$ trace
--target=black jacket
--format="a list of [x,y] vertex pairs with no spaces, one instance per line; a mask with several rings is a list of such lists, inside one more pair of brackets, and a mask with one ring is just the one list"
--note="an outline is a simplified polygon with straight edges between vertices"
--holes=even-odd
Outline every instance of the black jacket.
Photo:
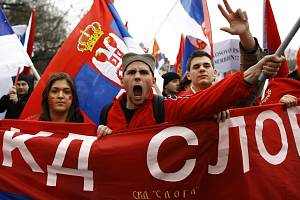
[[6,111],[5,118],[6,119],[18,119],[21,114],[24,107],[25,107],[26,103],[29,98],[30,95],[27,95],[23,97],[18,97],[18,101],[17,103],[13,103],[13,101],[9,100],[9,95],[5,95],[1,97],[0,102],[0,113]]
[[289,78],[300,81],[300,77],[298,72],[297,69],[293,71],[286,77]]

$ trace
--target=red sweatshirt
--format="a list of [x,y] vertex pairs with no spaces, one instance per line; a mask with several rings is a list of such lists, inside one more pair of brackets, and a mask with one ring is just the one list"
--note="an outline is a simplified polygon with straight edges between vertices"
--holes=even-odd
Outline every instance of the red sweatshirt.
[[[243,73],[239,72],[215,84],[207,89],[188,97],[178,97],[177,99],[165,98],[164,101],[164,122],[187,121],[192,121],[212,117],[214,114],[227,109],[235,105],[239,102],[247,99],[251,86],[244,81]],[[125,93],[118,98],[114,100],[114,103],[108,113],[107,122],[107,126],[114,131],[116,131],[128,128],[134,128],[148,126],[157,124],[153,115],[152,100],[153,96],[152,92],[148,98],[135,112],[128,125],[127,123],[125,115],[121,107],[120,100],[127,97]]]
[[269,104],[279,103],[279,102],[281,98],[282,97],[287,94],[292,95],[298,98],[300,98],[300,81],[288,78],[274,78],[269,84],[267,88],[263,99],[260,104],[262,105]]
[[185,96],[190,96],[194,94],[195,94],[193,90],[190,88],[186,89],[188,90],[182,91],[176,96],[182,96],[180,97]]

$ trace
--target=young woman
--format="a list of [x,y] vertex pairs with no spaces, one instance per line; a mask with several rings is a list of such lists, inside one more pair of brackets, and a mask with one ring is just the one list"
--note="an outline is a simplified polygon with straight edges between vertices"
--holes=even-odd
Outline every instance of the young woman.
[[42,97],[42,112],[40,116],[40,120],[43,121],[70,122],[83,122],[84,118],[78,109],[78,99],[75,84],[72,78],[66,73],[61,72],[52,75],[49,79],[47,84],[43,92]]

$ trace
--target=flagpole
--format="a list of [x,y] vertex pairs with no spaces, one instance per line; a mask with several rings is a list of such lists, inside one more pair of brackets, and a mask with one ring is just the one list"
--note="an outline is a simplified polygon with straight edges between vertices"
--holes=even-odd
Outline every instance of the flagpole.
[[[300,16],[298,19],[287,36],[286,37],[284,41],[282,42],[278,48],[275,53],[276,56],[281,56],[288,45],[298,30],[300,26]],[[258,79],[258,93],[256,94],[262,94],[263,89],[267,78],[263,73],[261,73]],[[252,105],[255,100],[256,99],[251,99],[251,103]]]
[[35,67],[34,66],[33,64],[31,67],[31,68],[33,72],[33,73],[37,80],[40,80],[40,76]]
[[18,67],[18,69],[16,77],[13,85],[16,86],[19,78],[20,72],[20,67]]
[[[300,16],[298,19],[287,36],[276,51],[275,54],[277,56],[281,56],[288,45],[298,30],[300,26]],[[259,80],[259,84],[263,85],[261,84],[266,80],[266,76],[262,73],[261,73],[258,80]]]
[[154,36],[150,42],[149,45],[153,42],[157,35],[160,31],[162,27],[168,18],[170,14],[174,9],[179,0],[176,0],[172,7],[169,11],[164,19],[155,33]]

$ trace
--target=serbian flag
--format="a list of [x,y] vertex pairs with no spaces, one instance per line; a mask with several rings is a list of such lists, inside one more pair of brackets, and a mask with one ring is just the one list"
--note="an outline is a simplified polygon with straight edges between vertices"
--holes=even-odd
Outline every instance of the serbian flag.
[[[269,50],[269,54],[274,54],[280,45],[281,41],[276,22],[273,13],[271,5],[269,0],[265,0],[264,3],[264,16],[263,21],[264,19],[263,28],[263,46]],[[286,61],[282,62],[281,67],[277,75],[277,77],[285,77],[288,75],[289,71],[288,65]]]
[[118,14],[111,1],[107,0],[95,0],[89,12],[83,18],[65,41],[62,46],[49,64],[26,105],[20,119],[25,119],[36,118],[41,113],[41,101],[42,93],[49,77],[56,72],[65,72],[71,75],[74,79],[76,83],[79,100],[80,109],[86,116],[86,121],[90,120],[94,123],[99,124],[100,112],[105,105],[111,102],[113,98],[120,92],[120,82],[121,64],[123,55],[130,51],[131,52],[143,53],[142,49],[138,45],[129,34],[126,28],[122,22]]
[[[178,21],[183,21],[187,27],[186,26],[187,29],[182,31],[186,36],[190,36],[197,39],[202,41],[207,44],[209,44],[205,47],[207,47],[206,51],[211,52],[212,52],[212,49],[209,43],[212,44],[212,36],[210,20],[209,13],[207,5],[206,0],[180,0],[180,5],[178,5],[178,7],[182,7],[186,13],[187,15],[188,13],[189,18],[185,18],[185,17]],[[181,14],[181,8],[177,9],[176,10],[176,14],[178,14],[178,16],[184,15],[186,14]]]
[[183,34],[181,34],[180,46],[179,47],[178,53],[176,58],[176,62],[174,66],[175,66],[175,70],[177,71],[174,71],[182,77],[182,62],[184,50],[184,46],[185,38]]
[[184,27],[181,32],[186,36],[185,41],[184,48],[184,52],[182,60],[182,74],[184,75],[186,71],[186,65],[188,57],[196,50],[203,50],[209,53],[212,53],[212,35],[209,14],[207,6],[206,0],[181,0],[177,2],[178,6],[174,10],[174,14],[176,14],[177,23],[176,26],[180,26],[181,23],[183,23]]
[[152,51],[152,54],[156,61],[156,68],[159,74],[159,76],[160,76],[168,71],[168,67],[167,69],[165,63],[166,58],[164,54],[162,54],[160,48],[156,39],[154,39]]
[[207,1],[206,0],[202,0],[203,11],[204,19],[203,24],[202,22],[202,27],[204,34],[208,39],[210,44],[211,54],[212,56],[213,54],[213,45],[212,32],[210,18],[209,12],[207,4]]
[[[208,45],[207,43],[202,40],[189,35],[187,35],[185,39],[184,47],[184,51],[182,59],[182,74],[184,75],[186,72],[188,59],[194,51],[198,50],[202,50],[207,52],[207,50],[205,50]],[[209,51],[208,53],[210,53]]]
[[[159,60],[160,55],[161,53],[160,48],[156,39],[154,39],[152,50],[152,53],[153,57],[157,60],[155,61]],[[157,64],[156,67],[157,69]]]
[[33,64],[27,53],[25,49],[22,45],[18,37],[13,30],[2,10],[0,7],[0,77],[11,77],[16,75],[19,67],[26,66],[33,66]]

